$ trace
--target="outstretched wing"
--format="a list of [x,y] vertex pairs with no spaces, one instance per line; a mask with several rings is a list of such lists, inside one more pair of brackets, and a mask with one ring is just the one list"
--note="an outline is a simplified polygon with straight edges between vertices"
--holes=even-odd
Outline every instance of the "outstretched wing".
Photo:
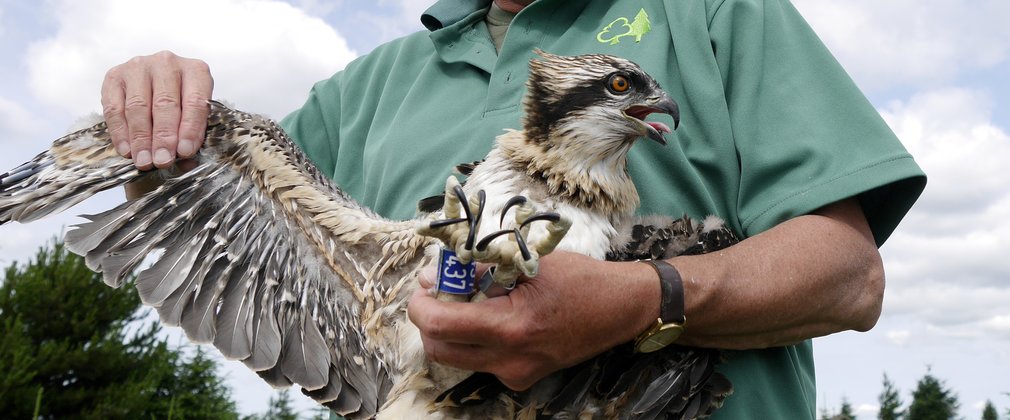
[[[163,322],[181,326],[193,341],[214,344],[226,357],[241,360],[274,386],[299,384],[307,395],[346,415],[369,417],[380,407],[391,383],[387,351],[378,328],[391,322],[406,295],[411,272],[418,267],[428,240],[413,233],[414,222],[387,221],[354,202],[320,173],[273,122],[212,102],[206,141],[194,169],[166,181],[156,191],[100,214],[85,216],[89,221],[66,234],[69,249],[86,257],[88,266],[102,273],[107,284],[118,287],[151,254],[155,263],[141,272],[135,284],[144,303],[156,308]],[[30,162],[0,176],[0,224],[12,221],[27,222],[65,209],[95,193],[146,176],[114,151],[104,123],[63,137]]]

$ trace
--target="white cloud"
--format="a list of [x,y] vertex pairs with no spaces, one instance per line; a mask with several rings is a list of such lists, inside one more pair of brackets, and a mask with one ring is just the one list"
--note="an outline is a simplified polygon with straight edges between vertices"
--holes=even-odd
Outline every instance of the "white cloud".
[[1005,40],[1010,36],[1010,28],[1005,23],[1006,16],[1010,15],[1010,3],[1003,0],[936,0],[928,2],[928,6],[917,0],[796,0],[795,4],[836,56],[861,86],[867,89],[900,86],[933,86],[947,82],[964,72],[993,66],[1007,59],[1010,46]]
[[911,336],[911,332],[907,330],[891,330],[886,333],[886,337],[888,341],[900,347],[905,346]]
[[343,1],[311,0],[289,0],[289,1],[308,13],[313,15],[322,17],[327,15],[338,9],[342,5]]
[[881,406],[874,404],[869,404],[865,403],[863,404],[859,404],[855,409],[857,415],[862,416],[866,416],[871,417],[875,416],[878,412]]
[[407,27],[419,29],[421,28],[420,19],[421,14],[429,8],[435,1],[421,0],[397,0],[400,10],[400,20]]
[[191,0],[161,1],[103,0],[84,2],[57,0],[49,7],[59,25],[58,32],[53,37],[34,43],[27,52],[31,87],[42,100],[79,114],[98,109],[100,85],[106,70],[136,55],[144,55],[168,48],[180,55],[204,59],[210,65],[216,81],[215,96],[229,100],[241,108],[280,117],[302,103],[312,83],[329,76],[355,56],[337,32],[323,21],[283,2],[267,0]]
[[18,144],[25,145],[30,145],[37,144],[37,137],[41,131],[39,128],[42,124],[41,119],[37,117],[16,102],[0,97],[0,138],[6,146]]
[[[921,198],[883,249],[888,278],[885,300],[885,316],[911,316],[926,322],[928,334],[948,336],[955,333],[960,337],[982,337],[998,332],[1006,339],[1010,339],[1010,322],[1005,311],[1010,307],[1010,263],[1006,258],[1006,250],[1010,248],[1010,178],[1005,175],[1005,163],[1010,155],[1010,137],[1004,129],[991,122],[992,99],[980,92],[964,89],[941,89],[917,95],[908,100],[890,104],[882,114],[929,176],[929,183]],[[899,336],[890,339],[900,344],[908,340]]]

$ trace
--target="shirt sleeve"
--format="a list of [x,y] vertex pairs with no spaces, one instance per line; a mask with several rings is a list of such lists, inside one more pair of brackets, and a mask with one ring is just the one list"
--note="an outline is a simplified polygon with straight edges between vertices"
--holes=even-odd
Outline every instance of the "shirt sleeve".
[[809,213],[825,205],[850,197],[858,197],[879,246],[889,236],[924,188],[925,176],[876,110],[859,90],[793,6],[786,0],[726,0],[710,8],[710,36],[724,87],[741,176],[737,204],[740,222],[747,236],[763,231],[789,218]]

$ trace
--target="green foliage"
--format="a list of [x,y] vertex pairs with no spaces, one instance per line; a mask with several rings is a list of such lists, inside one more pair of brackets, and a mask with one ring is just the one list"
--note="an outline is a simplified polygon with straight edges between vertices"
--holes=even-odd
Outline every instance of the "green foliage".
[[856,416],[851,405],[846,398],[843,398],[840,413],[834,418],[837,420],[855,420]]
[[[310,411],[310,420],[327,420],[331,419],[332,413],[329,409],[322,405],[318,405]],[[342,419],[343,417],[336,416],[337,419]]]
[[81,258],[70,253],[59,242],[50,249],[40,249],[34,260],[22,267],[13,265],[6,269],[0,289],[0,365],[6,368],[0,372],[0,412],[7,418],[81,418],[85,419],[152,418],[238,418],[228,390],[215,374],[216,364],[198,351],[194,357],[186,358],[157,337],[158,327],[155,323],[143,323],[140,300],[130,284],[118,290],[103,285],[100,276],[90,271]]
[[982,413],[982,420],[998,420],[998,415],[997,411],[995,407],[988,399]]
[[880,406],[878,413],[878,420],[899,420],[904,414],[904,410],[900,409],[903,404],[898,391],[885,373],[883,377],[883,389],[878,398]]
[[917,387],[913,392],[913,399],[908,409],[907,420],[947,420],[955,418],[959,405],[956,394],[951,390],[946,388],[942,382],[928,373],[918,382]]
[[242,420],[297,420],[299,417],[299,413],[295,411],[291,405],[292,401],[290,395],[290,389],[284,389],[276,393],[270,400],[267,412],[261,415],[246,416]]
[[847,398],[843,397],[840,412],[836,413],[829,412],[826,408],[822,408],[820,420],[855,420],[856,416],[852,407]]

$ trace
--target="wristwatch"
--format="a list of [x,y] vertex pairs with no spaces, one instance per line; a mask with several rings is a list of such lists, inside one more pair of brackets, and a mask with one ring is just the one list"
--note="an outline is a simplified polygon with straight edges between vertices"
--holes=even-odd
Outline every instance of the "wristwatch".
[[642,262],[650,265],[659,275],[661,286],[661,299],[660,316],[655,324],[638,336],[635,342],[635,352],[647,353],[659,350],[675,342],[683,332],[686,324],[683,282],[679,273],[675,267],[663,260],[643,260]]

